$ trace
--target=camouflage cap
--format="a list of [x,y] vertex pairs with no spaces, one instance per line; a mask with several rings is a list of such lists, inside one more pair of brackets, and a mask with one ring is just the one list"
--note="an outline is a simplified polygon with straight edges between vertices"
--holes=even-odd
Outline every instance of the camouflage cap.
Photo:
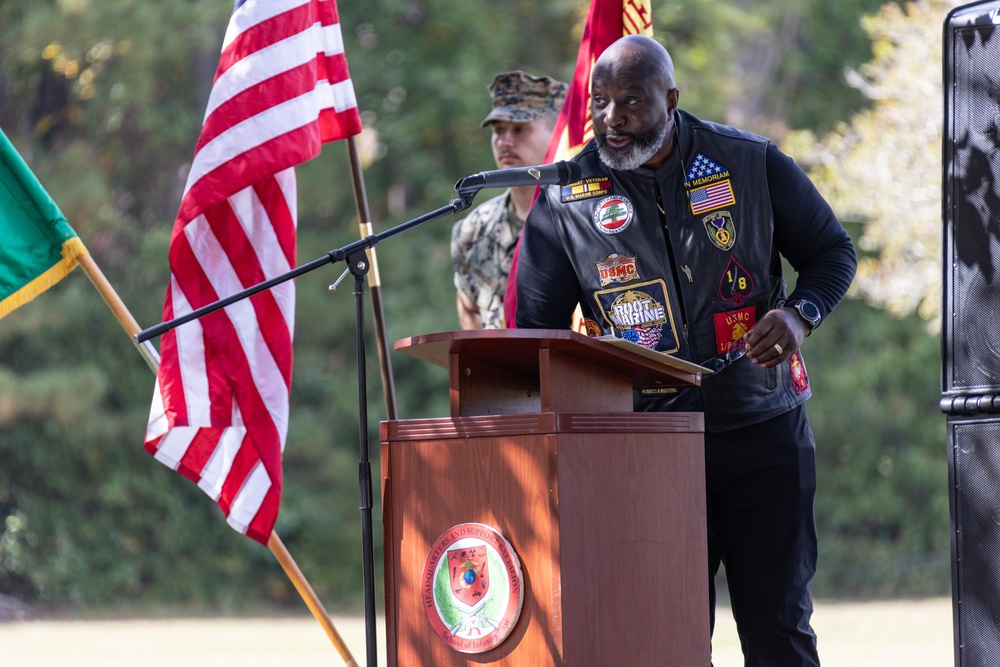
[[548,76],[535,77],[519,70],[497,74],[489,88],[493,103],[493,109],[480,125],[484,127],[494,121],[531,122],[550,113],[558,113],[561,109],[566,96],[568,84],[556,80]]

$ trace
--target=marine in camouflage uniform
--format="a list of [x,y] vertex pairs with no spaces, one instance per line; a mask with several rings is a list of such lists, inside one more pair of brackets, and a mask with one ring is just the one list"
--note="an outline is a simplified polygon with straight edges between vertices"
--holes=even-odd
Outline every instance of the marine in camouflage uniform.
[[[534,195],[535,185],[510,189],[478,206],[464,219],[455,224],[452,233],[451,246],[459,319],[462,328],[504,328],[503,299],[517,242]],[[543,164],[553,124],[563,103],[568,85],[546,76],[536,77],[518,70],[497,75],[489,88],[494,106],[481,125],[492,129],[491,145],[499,169]]]

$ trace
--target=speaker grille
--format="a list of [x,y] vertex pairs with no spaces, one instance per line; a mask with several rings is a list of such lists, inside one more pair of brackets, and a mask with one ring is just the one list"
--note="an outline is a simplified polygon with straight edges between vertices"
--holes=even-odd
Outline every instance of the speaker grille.
[[946,76],[946,107],[953,111],[946,124],[944,209],[947,241],[946,255],[952,279],[946,289],[946,339],[943,380],[945,392],[970,393],[1000,393],[1000,230],[1000,32],[983,7],[977,7],[976,24],[953,29],[946,45],[953,67],[953,81]]
[[1000,551],[1000,419],[958,420],[950,422],[949,436],[951,440],[954,487],[953,507],[954,565],[955,585],[956,643],[962,667],[995,667],[1000,664],[1000,569],[995,565]]

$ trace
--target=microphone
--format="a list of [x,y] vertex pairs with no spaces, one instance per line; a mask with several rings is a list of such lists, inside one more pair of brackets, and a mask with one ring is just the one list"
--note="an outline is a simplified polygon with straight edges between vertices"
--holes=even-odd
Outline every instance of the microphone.
[[581,167],[575,162],[562,161],[552,164],[487,171],[468,176],[458,181],[454,189],[459,192],[477,191],[486,188],[504,188],[525,186],[554,184],[565,185],[581,179],[582,173]]

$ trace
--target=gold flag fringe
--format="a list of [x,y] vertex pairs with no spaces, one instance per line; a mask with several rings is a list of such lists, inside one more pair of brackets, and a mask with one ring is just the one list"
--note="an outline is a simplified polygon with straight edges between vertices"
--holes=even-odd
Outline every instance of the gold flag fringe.
[[4,317],[17,308],[26,304],[42,293],[56,284],[78,265],[80,256],[89,254],[82,241],[77,236],[64,241],[61,249],[62,259],[30,281],[7,298],[0,301],[0,318]]

